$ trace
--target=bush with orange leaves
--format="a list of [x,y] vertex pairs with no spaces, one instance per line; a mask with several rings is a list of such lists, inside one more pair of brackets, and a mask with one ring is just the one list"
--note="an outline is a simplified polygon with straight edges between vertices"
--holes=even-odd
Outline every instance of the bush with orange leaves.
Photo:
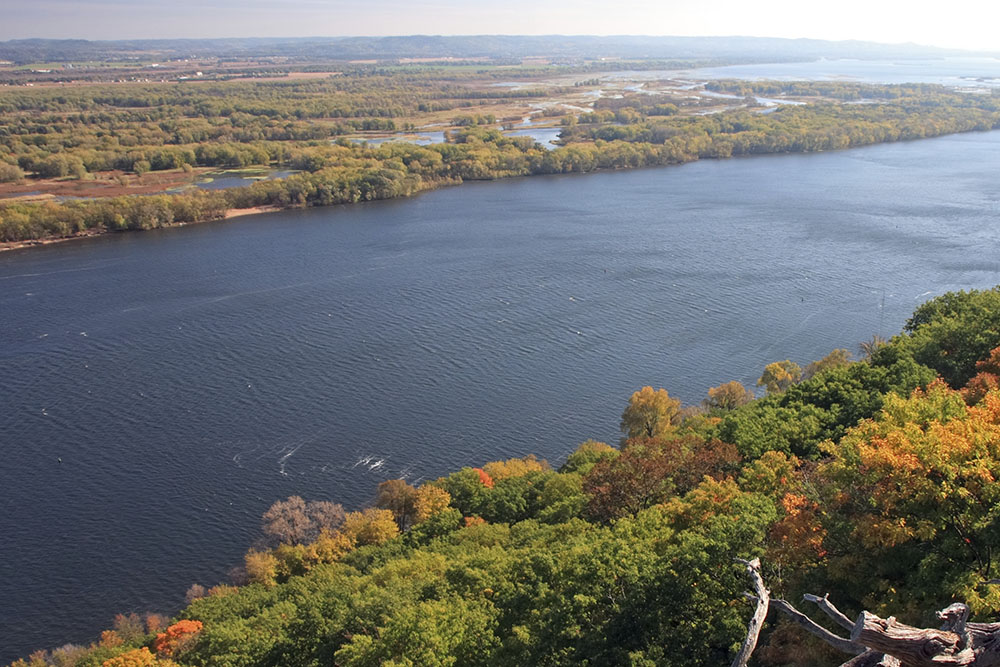
[[825,557],[827,552],[824,546],[826,531],[822,524],[822,510],[818,504],[804,495],[788,492],[780,499],[780,506],[783,511],[783,516],[772,528],[770,535],[771,546],[768,552],[769,560],[785,568],[795,568],[803,570],[820,561]]
[[153,643],[153,647],[158,656],[171,657],[184,650],[196,637],[202,629],[203,625],[201,621],[193,620],[182,620],[166,628],[165,632],[159,633]]
[[124,642],[120,635],[114,630],[104,630],[101,635],[100,646],[108,648],[114,648],[122,645]]
[[485,487],[490,488],[494,488],[494,482],[491,476],[487,472],[480,468],[472,468],[478,474],[480,481]]
[[961,392],[964,399],[970,405],[976,404],[988,393],[1000,387],[1000,346],[992,350],[987,358],[979,361],[975,365],[978,374],[971,378]]

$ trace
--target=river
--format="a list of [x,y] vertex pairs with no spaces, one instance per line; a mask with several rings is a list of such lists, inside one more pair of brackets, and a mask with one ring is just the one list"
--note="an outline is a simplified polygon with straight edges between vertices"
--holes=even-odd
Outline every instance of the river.
[[471,183],[405,200],[268,214],[210,224],[95,238],[0,255],[0,536],[0,664],[38,648],[93,640],[118,611],[176,611],[190,583],[218,583],[253,541],[259,516],[273,501],[295,494],[359,507],[370,500],[379,481],[403,476],[414,484],[465,466],[533,452],[557,464],[585,438],[616,442],[618,418],[630,392],[644,385],[662,386],[689,404],[700,401],[708,387],[733,379],[752,384],[767,362],[789,358],[804,364],[842,346],[852,350],[874,334],[895,334],[916,305],[938,293],[999,284],[1000,133],[993,131],[811,155],[785,155],[698,162],[678,167]]

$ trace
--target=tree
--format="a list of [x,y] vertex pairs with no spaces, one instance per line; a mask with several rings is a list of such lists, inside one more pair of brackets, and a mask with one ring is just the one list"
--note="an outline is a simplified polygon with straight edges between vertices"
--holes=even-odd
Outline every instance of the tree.
[[640,390],[633,393],[622,415],[620,427],[626,438],[650,438],[661,437],[670,432],[679,418],[681,402],[670,397],[666,389],[653,390],[651,386],[645,386]]
[[118,613],[115,617],[113,627],[120,637],[126,642],[130,643],[142,637],[146,632],[143,622],[139,615],[133,612],[127,615]]
[[131,650],[109,659],[102,662],[100,667],[154,667],[160,663],[147,647],[140,648]]
[[452,497],[443,489],[437,486],[430,484],[424,484],[417,489],[414,505],[414,520],[416,524],[427,520],[448,508]]
[[766,366],[764,372],[757,382],[757,386],[764,386],[769,394],[781,393],[800,380],[802,376],[802,369],[795,363],[789,360],[785,360],[780,362],[774,362]]
[[961,392],[967,403],[971,405],[980,401],[987,393],[1000,387],[1000,346],[992,350],[988,358],[981,360],[976,363],[977,374],[971,378]]
[[549,464],[544,460],[539,460],[533,454],[522,458],[514,458],[503,461],[490,462],[483,466],[483,471],[492,478],[495,483],[504,479],[523,476],[531,472],[536,472],[549,470]]
[[163,632],[158,634],[153,643],[154,651],[160,656],[171,657],[183,651],[191,645],[204,626],[199,620],[182,620],[170,626]]
[[9,164],[4,162],[0,162],[0,183],[18,183],[22,181],[24,177],[24,173],[18,166]]
[[732,445],[716,441],[707,442],[698,436],[690,435],[682,438],[664,439],[634,439],[627,442],[619,456],[603,460],[595,465],[583,478],[583,490],[588,495],[587,514],[596,520],[606,521],[633,514],[678,494],[683,494],[701,482],[705,476],[720,478],[738,469],[739,455]]
[[277,580],[279,563],[278,559],[270,552],[251,549],[244,555],[244,568],[248,579],[253,583],[259,583],[267,586],[271,586],[275,584]]
[[417,489],[400,479],[384,481],[378,485],[375,502],[375,507],[391,511],[401,531],[405,531],[414,521],[416,513]]
[[983,585],[996,575],[996,554],[1000,552],[1000,486],[995,481],[1000,475],[1000,394],[991,391],[975,406],[967,406],[960,393],[938,381],[906,398],[888,394],[881,414],[850,429],[839,442],[825,445],[830,457],[811,474],[807,498],[786,498],[795,504],[773,533],[786,538],[782,548],[787,554],[798,544],[800,554],[813,553],[811,566],[821,567],[828,585],[835,586],[839,594],[881,613],[890,610],[912,621],[943,595],[966,601],[976,614],[1000,611],[1000,590]]
[[576,472],[582,475],[589,471],[595,464],[604,459],[613,457],[618,455],[618,451],[605,443],[593,440],[587,440],[580,444],[574,452],[568,456],[566,462],[560,467],[559,472],[564,473]]
[[323,529],[334,530],[343,523],[345,514],[341,505],[325,501],[304,501],[300,496],[293,496],[284,501],[276,501],[262,516],[262,529],[265,535],[265,540],[271,547],[281,543],[290,544],[305,544],[315,540]]
[[370,508],[360,512],[351,512],[346,515],[341,532],[359,546],[374,544],[381,544],[399,535],[399,528],[391,511],[383,509]]
[[808,380],[816,375],[829,369],[845,367],[851,363],[851,354],[847,349],[839,348],[834,350],[824,358],[810,363],[806,367],[802,372],[801,377],[803,381]]
[[934,369],[954,388],[962,387],[975,375],[977,362],[988,357],[990,351],[1000,345],[1000,286],[991,289],[951,292],[936,298],[920,306],[904,327],[911,334],[900,342],[912,353],[915,360]]
[[872,338],[859,344],[859,349],[864,359],[871,359],[877,350],[887,344],[887,340],[883,337],[875,333]]
[[728,411],[742,406],[750,402],[754,399],[754,395],[752,391],[740,382],[736,381],[730,381],[730,382],[708,389],[708,398],[703,402],[706,408]]

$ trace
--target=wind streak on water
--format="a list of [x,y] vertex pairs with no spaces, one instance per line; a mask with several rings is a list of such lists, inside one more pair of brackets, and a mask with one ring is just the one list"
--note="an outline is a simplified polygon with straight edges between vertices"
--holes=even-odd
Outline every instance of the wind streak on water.
[[995,182],[979,172],[997,172],[1000,136],[991,132],[827,154],[697,163],[675,168],[472,184],[402,201],[315,210],[63,244],[0,256],[0,435],[3,439],[0,469],[0,626],[5,634],[0,663],[39,647],[92,640],[120,611],[175,610],[191,582],[217,583],[253,541],[260,515],[274,501],[294,494],[359,507],[371,501],[376,483],[392,478],[431,479],[462,466],[533,452],[558,464],[584,438],[616,442],[618,417],[628,394],[644,384],[663,386],[690,404],[700,401],[708,387],[733,379],[753,384],[766,363],[787,358],[804,363],[900,327],[916,304],[935,293],[998,284]]

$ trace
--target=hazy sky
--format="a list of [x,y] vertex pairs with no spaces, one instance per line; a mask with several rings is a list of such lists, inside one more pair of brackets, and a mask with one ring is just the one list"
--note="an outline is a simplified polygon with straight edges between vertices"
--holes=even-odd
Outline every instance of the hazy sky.
[[34,37],[105,39],[195,37],[453,34],[554,34],[737,35],[831,39],[858,39],[892,43],[909,42],[939,46],[1000,51],[1000,3],[996,0],[954,0],[944,3],[923,0],[681,0],[154,0],[0,0],[0,40]]

